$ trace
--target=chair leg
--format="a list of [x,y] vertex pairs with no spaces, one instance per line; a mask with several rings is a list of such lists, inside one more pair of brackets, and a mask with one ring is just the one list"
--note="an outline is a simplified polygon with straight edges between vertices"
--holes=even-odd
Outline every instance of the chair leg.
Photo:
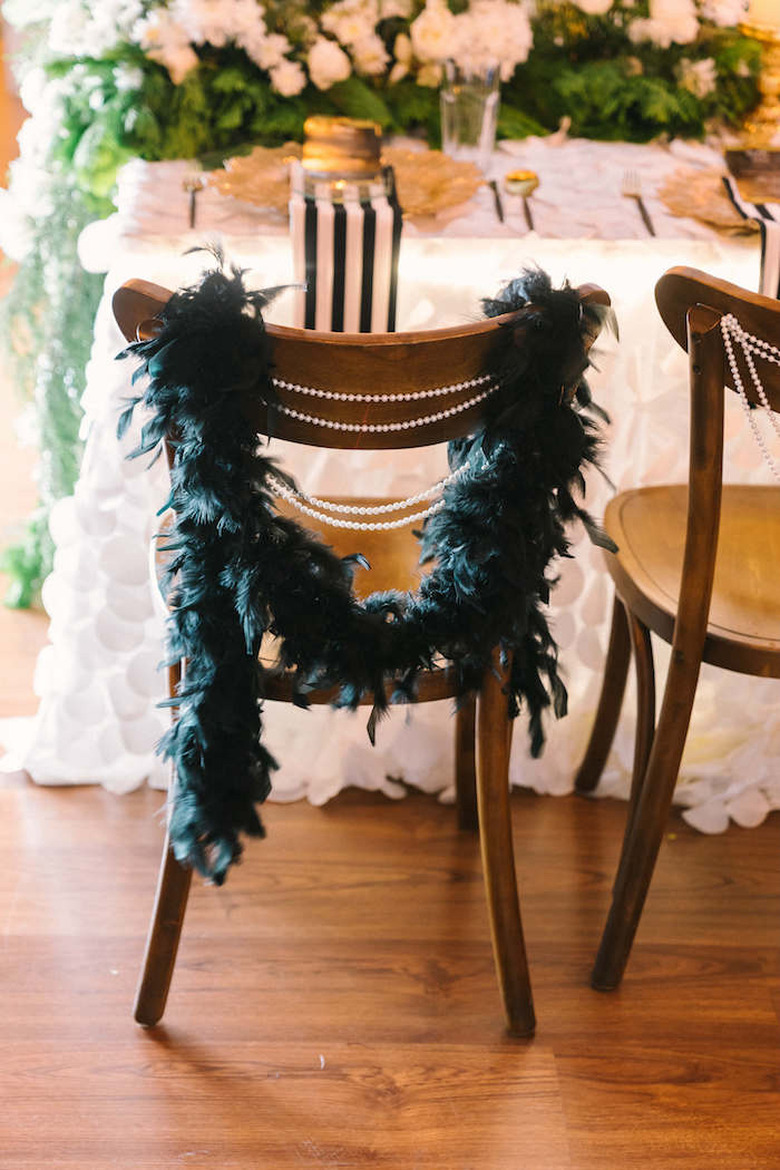
[[158,1023],[164,1012],[176,959],[192,876],[192,868],[183,866],[176,860],[166,835],[152,921],[147,942],[143,968],[135,1003],[134,1018],[139,1024],[150,1027]]
[[655,734],[655,712],[656,702],[654,660],[650,630],[629,610],[628,619],[634,660],[637,691],[637,720],[627,834],[630,830],[647,768]]
[[625,969],[651,880],[670,810],[690,720],[701,661],[692,656],[673,654],[667,678],[661,711],[643,779],[635,795],[636,804],[627,826],[611,907],[592,974],[592,986],[598,990],[613,990],[619,985]]
[[619,597],[615,595],[613,608],[612,623],[601,693],[594,723],[584,757],[575,778],[575,790],[581,794],[587,794],[595,789],[604,767],[614,738],[623,700],[630,656],[630,645],[628,625],[625,608]]
[[476,696],[473,692],[464,697],[456,712],[455,743],[455,782],[458,825],[461,830],[478,831],[478,816],[476,786],[476,753],[475,748]]
[[[183,866],[176,860],[166,833],[152,919],[149,931],[141,976],[135,1002],[134,1017],[139,1024],[150,1027],[158,1023],[164,1012],[176,959],[192,876],[191,868]],[[176,663],[168,669],[168,687],[170,697],[175,697],[182,677],[182,663]],[[178,708],[172,708],[173,719],[178,716]]]
[[[534,1031],[535,1021],[528,965],[523,936],[514,860],[508,778],[510,737],[508,733],[507,698],[503,690],[503,674],[488,670],[483,678],[478,707],[478,736],[477,789],[481,852],[496,971],[509,1031],[515,1036],[530,1036]],[[496,652],[493,663],[498,671],[498,656]]]

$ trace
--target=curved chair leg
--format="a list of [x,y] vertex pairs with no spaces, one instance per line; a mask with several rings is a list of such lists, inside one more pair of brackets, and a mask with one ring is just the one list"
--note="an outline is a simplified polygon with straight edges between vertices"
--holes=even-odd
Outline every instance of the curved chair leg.
[[[534,1032],[535,1020],[527,959],[523,937],[513,851],[508,775],[510,738],[508,728],[507,699],[503,689],[503,674],[488,670],[483,680],[478,703],[478,740],[477,785],[481,852],[496,970],[509,1030],[513,1035],[528,1036]],[[498,672],[498,653],[493,661]]]
[[478,831],[478,817],[476,787],[476,756],[475,747],[476,695],[471,693],[466,695],[456,712],[455,743],[455,782],[458,825],[461,830]]
[[623,700],[630,656],[630,642],[626,612],[622,602],[616,593],[614,600],[611,631],[600,698],[592,731],[582,762],[575,778],[575,790],[582,794],[590,793],[595,789],[604,767],[614,738]]
[[[175,858],[166,834],[152,918],[147,941],[141,977],[136,997],[134,1017],[139,1024],[151,1027],[158,1023],[164,1012],[174,968],[193,871],[181,865]],[[181,662],[169,667],[169,696],[175,697],[182,675]],[[177,708],[172,708],[173,719],[177,717]]]
[[655,732],[655,711],[656,701],[653,651],[650,631],[633,612],[628,611],[628,622],[634,661],[637,692],[637,719],[627,833],[630,832],[653,743]]
[[147,942],[143,968],[135,1003],[134,1018],[140,1024],[150,1027],[158,1023],[164,1012],[176,959],[192,876],[192,868],[182,866],[175,858],[166,835],[152,921]]
[[636,795],[636,806],[627,826],[611,907],[592,974],[592,986],[598,990],[614,990],[622,978],[645,901],[668,818],[690,720],[700,666],[697,659],[680,654],[672,657],[666,683],[662,707],[644,778]]

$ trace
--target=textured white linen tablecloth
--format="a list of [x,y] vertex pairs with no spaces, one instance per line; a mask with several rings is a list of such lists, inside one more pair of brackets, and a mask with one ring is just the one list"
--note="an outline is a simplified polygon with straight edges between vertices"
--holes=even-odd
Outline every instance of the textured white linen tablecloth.
[[[119,214],[85,232],[82,251],[86,266],[108,271],[84,397],[86,453],[75,495],[57,505],[50,521],[57,548],[54,569],[44,587],[44,604],[51,617],[50,644],[40,655],[35,681],[41,705],[36,720],[4,726],[3,739],[13,749],[3,766],[26,768],[40,784],[100,783],[120,793],[145,781],[164,787],[168,770],[153,753],[168,716],[155,708],[165,685],[159,670],[164,626],[152,603],[147,549],[166,490],[166,469],[122,458],[135,440],[115,441],[116,417],[129,393],[130,363],[113,361],[122,343],[109,309],[112,290],[132,275],[173,287],[194,279],[204,258],[181,253],[218,228],[229,256],[248,268],[252,283],[272,285],[291,278],[289,242],[283,223],[258,225],[255,209],[226,210],[218,196],[205,192],[196,233],[180,230],[188,207],[180,185],[188,164],[133,164],[124,170]],[[405,231],[400,270],[399,329],[420,328],[472,319],[479,314],[479,299],[529,263],[539,263],[556,281],[597,282],[611,293],[622,342],[600,344],[592,384],[596,399],[612,415],[605,469],[617,488],[685,478],[688,417],[686,357],[670,340],[652,304],[654,282],[670,265],[687,263],[751,288],[758,282],[757,241],[717,239],[692,220],[672,221],[678,239],[554,239],[518,234],[521,222],[513,213],[498,225],[489,198],[479,197],[467,220],[494,238],[425,238],[419,230]],[[449,703],[396,710],[379,728],[375,750],[367,742],[364,714],[266,704],[267,743],[282,765],[274,780],[274,798],[324,801],[349,784],[402,796],[402,781],[451,797],[453,728]],[[774,765],[780,746],[780,687],[776,681],[750,679],[704,668],[678,792],[690,822],[707,831],[722,831],[730,820],[757,825],[780,801],[780,783]],[[575,531],[574,558],[563,562],[551,609],[570,696],[570,716],[551,727],[542,760],[530,761],[522,716],[514,735],[511,780],[543,792],[568,792],[592,722],[608,632],[611,589],[597,552]],[[533,169],[574,176],[586,158],[599,179],[589,197],[564,198],[541,214],[541,194],[534,202],[540,228],[581,235],[619,220],[621,233],[641,236],[645,231],[633,204],[615,195],[624,166],[642,167],[648,180],[682,161],[711,166],[713,153],[704,147],[653,148],[589,143],[559,147],[534,142],[509,145]],[[276,444],[281,459],[308,491],[412,494],[444,473],[445,449],[397,453],[330,453]],[[735,400],[727,413],[728,479],[763,482],[762,463]],[[633,727],[631,693],[601,791],[625,794],[631,762]],[[599,515],[612,490],[599,475],[590,476],[586,504]],[[289,308],[282,297],[273,316],[282,322]],[[661,216],[651,195],[647,206],[660,227]],[[455,234],[464,224],[453,219],[443,234]]]

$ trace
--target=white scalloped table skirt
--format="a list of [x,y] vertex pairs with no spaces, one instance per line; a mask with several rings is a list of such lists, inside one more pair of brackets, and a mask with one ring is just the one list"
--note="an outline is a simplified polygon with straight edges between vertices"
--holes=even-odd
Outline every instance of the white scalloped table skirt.
[[[153,604],[148,565],[149,544],[166,491],[166,468],[123,458],[138,436],[115,440],[116,418],[129,392],[130,363],[113,360],[122,343],[110,312],[110,293],[130,275],[174,286],[195,278],[203,258],[180,255],[194,237],[165,236],[121,243],[102,225],[85,242],[93,252],[110,251],[113,260],[98,318],[84,401],[86,453],[75,495],[57,504],[50,521],[56,546],[54,569],[44,586],[44,603],[51,619],[50,642],[39,658],[35,682],[41,705],[34,721],[6,721],[0,733],[10,750],[3,767],[24,767],[40,784],[98,784],[123,793],[145,782],[164,788],[168,771],[154,753],[168,716],[155,707],[164,692],[164,676],[157,668],[162,655],[163,623]],[[422,328],[472,319],[479,314],[478,300],[529,263],[539,263],[556,280],[600,283],[614,298],[621,343],[603,342],[591,381],[596,399],[613,416],[604,468],[617,488],[686,478],[688,408],[686,359],[667,336],[653,304],[653,283],[668,267],[685,262],[750,288],[758,282],[758,251],[756,241],[556,241],[531,239],[403,240],[400,281],[400,328]],[[365,715],[265,704],[266,740],[282,766],[275,775],[273,799],[324,802],[348,784],[401,797],[405,783],[452,797],[453,721],[448,702],[395,710],[380,726],[374,750],[365,735]],[[731,820],[753,826],[780,804],[780,684],[704,668],[678,790],[688,821],[704,831],[721,832]],[[552,605],[554,628],[570,693],[570,715],[550,728],[544,757],[530,761],[522,716],[514,733],[511,781],[545,793],[568,792],[593,719],[608,632],[612,590],[596,549],[576,530],[573,559],[562,562]],[[410,494],[428,485],[446,469],[444,448],[400,453],[331,453],[275,444],[282,462],[308,491]],[[282,237],[228,237],[227,254],[251,269],[251,283],[272,285],[290,278],[289,242]],[[765,483],[761,459],[734,400],[727,415],[727,479]],[[600,791],[625,795],[630,770],[634,724],[631,692]],[[611,491],[601,475],[592,474],[586,504],[599,515]],[[283,297],[274,318],[285,320]]]

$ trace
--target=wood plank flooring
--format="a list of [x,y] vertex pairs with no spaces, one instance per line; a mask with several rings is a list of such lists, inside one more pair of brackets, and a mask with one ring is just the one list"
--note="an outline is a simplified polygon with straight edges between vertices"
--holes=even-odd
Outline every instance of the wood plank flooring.
[[609,996],[591,991],[586,980],[606,907],[624,809],[613,803],[516,795],[513,802],[522,896],[539,1022],[534,1041],[506,1038],[495,988],[476,839],[455,829],[455,811],[417,794],[397,804],[369,794],[346,793],[322,810],[302,804],[268,806],[269,839],[253,845],[222,890],[195,884],[165,1025],[148,1033],[133,1024],[130,1013],[160,847],[159,795],[145,790],[119,799],[96,789],[46,790],[19,782],[0,788],[0,930],[4,992],[0,1002],[0,1169],[161,1170],[181,1166],[234,1170],[317,1166],[421,1170],[603,1170],[723,1167],[769,1170],[780,1163],[780,914],[780,820],[709,839],[674,821],[623,990]]

